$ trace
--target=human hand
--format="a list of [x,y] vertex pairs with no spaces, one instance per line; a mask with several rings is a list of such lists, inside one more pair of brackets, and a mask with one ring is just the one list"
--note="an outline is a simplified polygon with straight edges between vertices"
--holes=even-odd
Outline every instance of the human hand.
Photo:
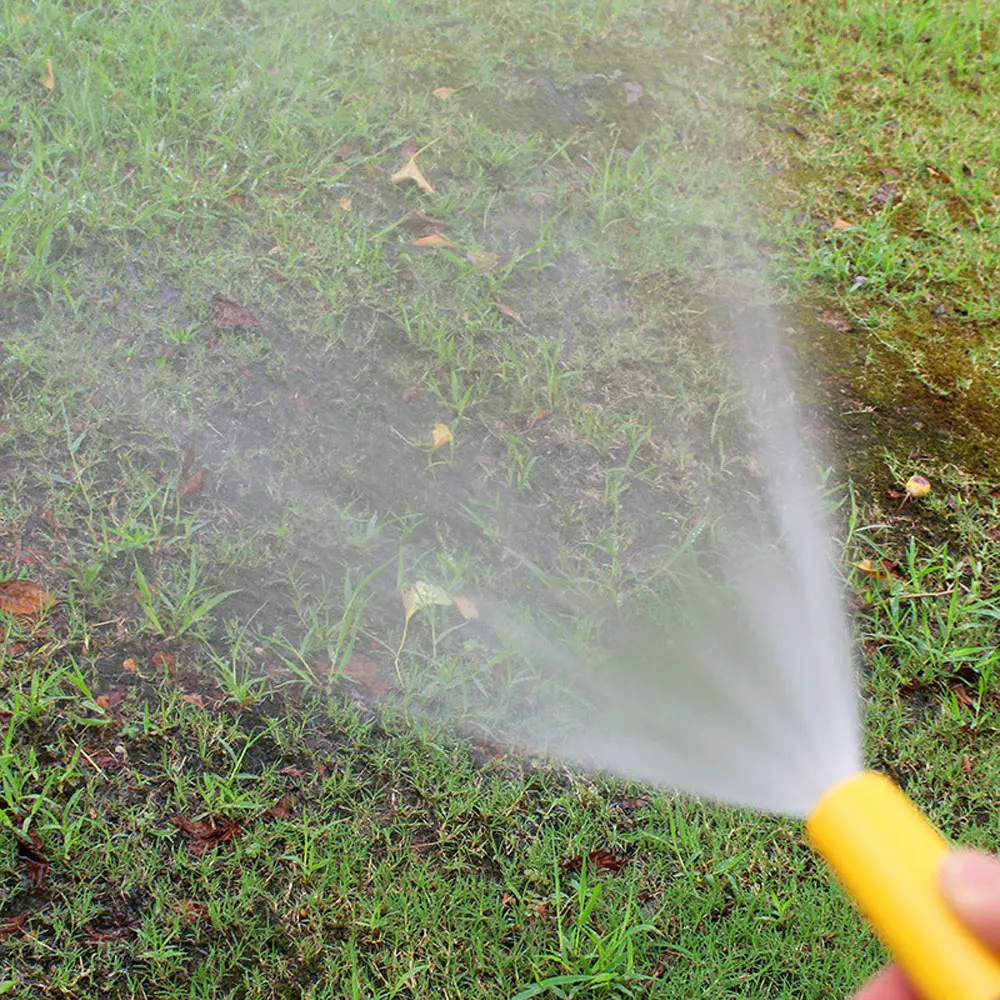
[[[946,857],[939,874],[939,883],[943,894],[950,907],[966,926],[988,947],[1000,956],[1000,858],[968,850],[956,850]],[[898,966],[889,966],[878,974],[855,995],[853,1000],[921,1000]]]

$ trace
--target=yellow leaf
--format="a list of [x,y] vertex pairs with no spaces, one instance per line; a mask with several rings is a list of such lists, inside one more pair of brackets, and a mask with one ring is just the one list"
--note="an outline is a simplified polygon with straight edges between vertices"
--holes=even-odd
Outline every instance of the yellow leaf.
[[446,237],[438,233],[432,233],[411,241],[411,245],[420,247],[427,246],[443,245],[448,246],[454,246],[454,243]]
[[340,199],[339,204],[340,208],[347,212],[351,212],[353,204],[353,199],[349,197],[344,198]]
[[40,82],[47,90],[52,91],[54,88],[54,74],[52,60],[47,58],[46,65],[46,71]]
[[479,616],[479,610],[475,603],[469,598],[458,596],[453,597],[453,603],[462,616],[467,620],[477,619]]
[[434,193],[434,188],[422,173],[416,163],[415,157],[411,157],[401,169],[391,175],[390,180],[393,183],[400,183],[404,181],[411,180],[415,182],[425,193]]
[[416,612],[431,606],[449,606],[453,603],[450,595],[441,586],[423,581],[417,581],[411,589],[400,591],[407,623]]
[[433,96],[437,97],[438,99],[445,100],[451,97],[457,92],[455,88],[445,86],[441,86],[432,91]]
[[454,440],[452,433],[447,425],[442,423],[438,423],[434,425],[432,433],[432,442],[431,453],[435,452],[446,444]]

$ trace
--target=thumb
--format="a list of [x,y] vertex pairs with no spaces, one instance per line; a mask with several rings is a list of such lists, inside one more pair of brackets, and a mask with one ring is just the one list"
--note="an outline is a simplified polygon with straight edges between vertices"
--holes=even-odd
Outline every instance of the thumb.
[[939,884],[949,905],[966,926],[991,949],[1000,954],[1000,859],[981,853],[969,850],[957,850],[947,856],[940,869]]

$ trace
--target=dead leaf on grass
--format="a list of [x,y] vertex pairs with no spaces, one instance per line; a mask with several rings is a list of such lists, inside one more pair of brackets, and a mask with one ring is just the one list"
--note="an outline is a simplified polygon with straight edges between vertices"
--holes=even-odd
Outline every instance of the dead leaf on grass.
[[842,312],[829,311],[825,311],[817,314],[817,319],[822,323],[840,332],[848,332],[854,329]]
[[127,697],[127,690],[122,687],[113,688],[102,694],[98,695],[95,699],[97,706],[107,713],[111,713],[125,701]]
[[187,496],[199,494],[204,488],[205,484],[205,469],[199,468],[182,480],[178,487],[177,494],[178,499],[182,499]]
[[40,81],[42,86],[50,92],[54,89],[54,73],[53,64],[51,59],[47,59],[45,72]]
[[411,403],[416,399],[420,392],[420,386],[412,385],[403,390],[400,394],[402,400],[407,403]]
[[432,95],[441,100],[446,100],[453,96],[457,92],[456,88],[445,86],[441,86],[432,91]]
[[401,183],[407,181],[413,181],[423,191],[429,194],[435,192],[435,189],[422,173],[416,163],[415,155],[409,158],[404,166],[390,176],[390,183]]
[[214,324],[218,329],[241,329],[260,326],[260,322],[256,317],[247,307],[225,299],[218,297],[213,299],[211,304]]
[[54,602],[53,596],[40,585],[28,580],[16,579],[0,582],[0,610],[14,615],[27,616],[38,614]]
[[479,610],[476,604],[469,598],[460,596],[456,596],[451,599],[453,603],[464,619],[469,620],[473,620],[479,618]]
[[407,622],[416,612],[432,606],[450,606],[454,601],[446,590],[438,585],[421,580],[416,582],[412,588],[400,592],[404,608],[405,616]]
[[16,916],[0,921],[0,944],[15,933],[23,933],[28,917],[27,913],[23,913]]
[[21,873],[29,892],[41,892],[44,888],[50,864],[44,852],[44,847],[39,834],[32,829],[26,835],[28,839],[24,839],[25,835],[20,833],[17,837],[16,856]]
[[153,653],[152,658],[152,662],[154,666],[161,669],[170,674],[176,673],[176,655],[172,653],[163,651],[158,651]]
[[439,233],[430,233],[430,234],[420,237],[412,241],[410,245],[419,247],[436,246],[455,246],[454,242]]
[[226,199],[229,204],[235,207],[244,208],[246,204],[246,197],[242,194],[238,193],[234,193]]
[[[613,874],[617,873],[630,863],[631,859],[617,856],[607,850],[593,850],[585,857],[589,868],[600,871],[608,871]],[[567,871],[579,871],[583,864],[584,856],[576,856],[564,865]]]
[[288,819],[294,805],[294,801],[290,793],[286,793],[272,806],[264,812],[264,816],[280,819]]
[[528,419],[529,426],[533,426],[539,422],[553,415],[554,411],[551,409],[535,409]]
[[953,183],[952,178],[946,173],[928,165],[926,168],[927,173],[933,178],[937,179],[949,184]]
[[343,211],[348,212],[352,211],[353,205],[353,199],[349,197],[346,197],[339,200],[339,206]]
[[204,921],[209,915],[209,911],[207,906],[195,900],[189,899],[183,899],[175,902],[173,907],[174,912],[178,914],[184,923],[199,923]]
[[430,452],[432,454],[448,443],[452,442],[454,438],[452,433],[447,425],[443,423],[436,423],[432,430],[432,444]]
[[847,230],[853,228],[853,224],[842,218],[837,217],[831,225],[831,228],[837,230]]
[[502,314],[512,319],[519,325],[523,325],[523,319],[521,314],[516,310],[510,306],[502,303],[497,303],[497,307]]
[[174,816],[170,821],[188,835],[188,846],[193,855],[198,856],[222,843],[233,839],[242,833],[239,821],[235,819],[221,820],[190,820],[181,816]]
[[382,678],[377,664],[370,659],[359,654],[352,654],[343,669],[343,676],[365,688],[372,695],[377,698],[385,695],[389,690],[388,685]]
[[123,670],[136,675],[139,671],[139,664],[137,660],[133,658],[128,658],[123,661],[122,666]]
[[404,218],[402,225],[416,235],[428,235],[437,231],[446,224],[443,220],[429,216],[413,208]]
[[898,563],[882,560],[874,562],[869,558],[865,558],[857,562],[850,564],[864,574],[875,579],[889,579],[897,575]]
[[204,709],[204,703],[201,695],[197,693],[184,693],[181,698],[182,702],[189,704],[201,709]]

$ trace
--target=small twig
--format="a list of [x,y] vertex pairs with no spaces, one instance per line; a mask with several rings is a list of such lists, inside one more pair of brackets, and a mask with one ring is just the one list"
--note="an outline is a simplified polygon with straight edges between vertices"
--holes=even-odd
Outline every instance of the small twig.
[[930,592],[922,592],[910,594],[900,595],[899,600],[906,600],[944,596],[948,596],[954,592],[955,587],[953,586],[943,590]]
[[79,743],[76,743],[77,748],[80,752],[80,753],[102,777],[106,781],[108,780],[107,776],[102,769]]

